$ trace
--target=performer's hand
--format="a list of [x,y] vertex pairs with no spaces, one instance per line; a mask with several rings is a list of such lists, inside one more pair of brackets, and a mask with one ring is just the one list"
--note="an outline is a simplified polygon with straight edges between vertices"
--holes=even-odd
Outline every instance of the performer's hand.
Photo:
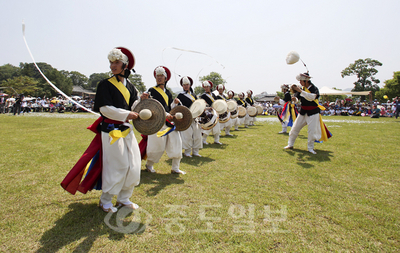
[[174,117],[173,115],[169,114],[167,114],[166,119],[170,121],[172,121]]
[[293,85],[292,88],[293,90],[297,92],[301,92],[302,91],[297,85]]
[[147,92],[143,92],[145,93],[142,93],[141,97],[140,95],[141,100],[143,100],[149,98],[149,94]]
[[174,101],[175,104],[179,104],[180,102],[181,101],[177,98],[175,98]]
[[293,102],[297,102],[297,98],[296,97],[292,97],[291,99]]
[[130,112],[127,118],[127,120],[133,120],[138,118],[139,116],[139,114],[135,112]]

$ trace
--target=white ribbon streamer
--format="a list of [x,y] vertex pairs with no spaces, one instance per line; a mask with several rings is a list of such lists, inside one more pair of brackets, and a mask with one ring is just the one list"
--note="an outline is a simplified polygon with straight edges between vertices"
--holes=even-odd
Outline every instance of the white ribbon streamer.
[[[218,62],[216,59],[209,55],[198,51],[184,49],[173,47],[168,47],[163,49],[163,54],[166,49],[171,49],[181,51],[193,53],[200,54],[210,57],[212,59],[221,66],[222,66],[223,69],[225,69],[225,66]],[[199,72],[195,80],[197,80],[198,77],[200,73],[204,68],[204,66]],[[175,63],[175,67],[176,67],[176,63],[181,56],[182,54],[176,59]],[[180,77],[182,75],[177,74],[174,70],[173,72]],[[178,85],[177,79],[176,81],[176,76],[175,75],[175,80]],[[212,63],[208,65],[209,67]],[[163,61],[164,63],[164,58]],[[163,56],[162,57],[163,59]]]
[[54,88],[55,90],[66,98],[70,101],[75,104],[82,109],[98,116],[100,116],[100,114],[93,111],[83,106],[68,96],[57,87],[45,76],[36,63],[32,54],[27,43],[25,36],[25,24],[23,20],[22,25],[23,38],[28,51],[31,57],[33,62],[37,69],[50,86]]

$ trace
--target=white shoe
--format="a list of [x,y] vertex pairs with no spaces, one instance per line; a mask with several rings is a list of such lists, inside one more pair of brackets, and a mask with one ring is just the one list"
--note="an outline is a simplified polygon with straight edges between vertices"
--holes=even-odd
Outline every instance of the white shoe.
[[171,173],[174,174],[182,174],[183,175],[187,173],[179,169],[176,170],[171,170]]
[[309,149],[308,151],[313,154],[317,154],[313,149]]
[[149,166],[146,164],[145,166],[147,171],[151,173],[156,173],[156,172],[153,167],[154,166]]
[[136,204],[131,202],[126,204],[124,204],[120,202],[117,201],[116,204],[117,207],[123,207],[121,206],[127,207],[134,210],[138,209],[140,207]]
[[218,141],[215,141],[214,144],[224,145],[220,142]]
[[199,154],[197,153],[194,153],[193,156],[199,157],[203,157]]
[[283,131],[279,132],[279,134],[283,134],[288,133],[286,131]]
[[99,206],[104,212],[111,213],[115,213],[119,210],[113,206],[109,207],[110,208],[105,208],[103,204],[102,204],[100,200],[99,205]]
[[290,146],[288,145],[283,148],[285,149],[293,149],[293,146]]
[[184,156],[187,157],[193,157],[189,154],[184,153]]
[[203,141],[204,146],[205,145],[206,145],[210,144],[206,141]]
[[228,133],[226,134],[224,135],[226,136],[234,136],[232,134]]

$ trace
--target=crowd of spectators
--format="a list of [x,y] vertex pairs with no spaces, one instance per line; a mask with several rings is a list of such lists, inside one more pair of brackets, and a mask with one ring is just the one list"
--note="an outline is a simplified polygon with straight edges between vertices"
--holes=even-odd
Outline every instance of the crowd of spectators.
[[[38,98],[28,97],[21,96],[16,98],[13,97],[0,100],[0,112],[5,114],[10,113],[17,115],[26,113],[41,112],[57,113],[72,112],[74,113],[79,112],[87,112],[78,106],[74,103],[68,100],[64,100],[62,97],[44,98],[36,97]],[[89,98],[83,99],[75,95],[72,99],[84,107],[91,110],[95,101]]]
[[[368,116],[376,118],[379,117],[395,117],[397,112],[397,119],[400,109],[400,98],[396,97],[391,101],[389,100],[385,103],[381,103],[376,100],[371,103],[357,101],[353,102],[351,99],[341,100],[337,100],[334,102],[325,101],[322,105],[327,109],[320,112],[324,116],[333,116],[337,115],[344,116]],[[44,112],[52,113],[56,112],[60,113],[69,112],[87,112],[85,110],[68,100],[64,100],[62,96],[50,98],[34,98],[29,96],[25,97],[22,95],[16,98],[13,97],[9,98],[1,97],[0,102],[0,113],[13,113],[15,116],[21,113]],[[264,110],[263,115],[275,115],[281,111],[282,106],[279,105],[272,102],[261,103]],[[72,99],[84,107],[92,110],[94,102],[91,98],[82,98],[78,96],[74,96]]]
[[332,116],[336,115],[347,116],[368,116],[376,118],[381,117],[394,117],[396,113],[396,108],[398,103],[398,98],[394,98],[393,101],[388,100],[386,103],[381,103],[376,100],[371,103],[365,102],[367,101],[361,102],[357,101],[353,103],[351,100],[345,101],[347,100],[341,100],[333,102],[326,102],[322,104],[326,109],[325,111],[321,111],[322,116]]
[[[350,99],[344,100],[337,100],[334,102],[326,101],[321,104],[327,109],[321,112],[322,116],[334,116],[338,115],[343,116],[367,116],[375,118],[382,117],[395,117],[400,111],[400,98],[396,97],[391,101],[389,100],[385,103],[381,103],[376,100],[371,102],[364,101],[362,102],[358,101],[354,101]],[[268,102],[260,104],[264,107],[264,115],[275,115],[281,112],[282,106]],[[300,105],[297,105],[297,109],[300,110]]]

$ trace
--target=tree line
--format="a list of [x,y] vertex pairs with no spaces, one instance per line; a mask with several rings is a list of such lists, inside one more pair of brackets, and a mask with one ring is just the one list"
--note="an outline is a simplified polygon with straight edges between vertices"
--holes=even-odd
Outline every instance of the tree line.
[[[25,96],[42,97],[51,97],[56,96],[58,92],[51,87],[49,85],[37,69],[34,63],[20,63],[19,68],[10,64],[6,64],[0,67],[0,85],[4,92],[8,93],[11,95],[24,94]],[[93,73],[88,77],[77,71],[58,70],[47,63],[39,62],[37,65],[45,76],[56,86],[67,95],[71,95],[74,86],[79,86],[85,89],[95,92],[98,82],[111,76],[111,72],[101,73]],[[130,75],[129,79],[141,93],[146,90],[140,74],[134,74]]]
[[[20,63],[19,68],[8,63],[0,67],[0,85],[4,91],[10,94],[15,93],[29,95],[36,97],[53,97],[58,93],[48,85],[46,81],[41,75],[33,63]],[[341,73],[342,78],[353,75],[357,76],[357,80],[354,84],[352,91],[372,91],[372,98],[383,102],[387,99],[391,99],[400,95],[400,71],[394,72],[392,79],[386,80],[383,88],[378,87],[380,80],[374,77],[378,73],[377,66],[382,66],[381,62],[369,58],[357,60],[344,69]],[[111,76],[111,72],[101,73],[94,73],[87,77],[83,74],[77,71],[58,70],[54,68],[49,64],[41,62],[37,64],[45,76],[54,84],[67,95],[71,95],[73,86],[79,86],[85,89],[95,92],[98,82]],[[199,78],[200,82],[208,80],[214,83],[213,90],[220,84],[226,85],[226,82],[219,73],[211,72],[210,74]],[[141,93],[147,90],[142,80],[142,76],[138,74],[132,74],[129,79]],[[195,94],[200,95],[205,91],[201,86],[193,87]],[[225,90],[230,90],[227,86]],[[11,88],[5,88],[3,87],[13,87]],[[280,92],[277,92],[280,96]]]

